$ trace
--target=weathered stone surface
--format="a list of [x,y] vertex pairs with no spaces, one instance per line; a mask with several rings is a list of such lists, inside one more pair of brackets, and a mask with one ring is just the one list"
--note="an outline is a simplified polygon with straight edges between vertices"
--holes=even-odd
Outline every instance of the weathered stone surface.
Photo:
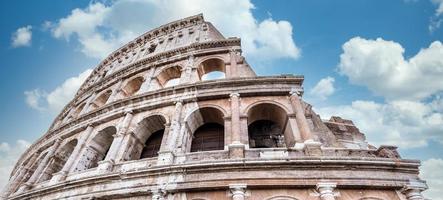
[[[20,158],[11,174],[10,181],[2,193],[3,199],[171,199],[175,200],[220,199],[313,200],[382,199],[386,200],[423,199],[420,193],[427,188],[425,182],[418,178],[420,161],[402,159],[394,146],[373,147],[366,142],[364,134],[349,120],[336,117],[324,122],[302,98],[304,76],[256,76],[241,54],[240,38],[225,38],[200,14],[167,24],[144,34],[114,52],[102,61],[81,87],[75,97],[56,118],[46,134],[34,143]],[[207,74],[215,71],[224,73],[224,79],[204,80]]]

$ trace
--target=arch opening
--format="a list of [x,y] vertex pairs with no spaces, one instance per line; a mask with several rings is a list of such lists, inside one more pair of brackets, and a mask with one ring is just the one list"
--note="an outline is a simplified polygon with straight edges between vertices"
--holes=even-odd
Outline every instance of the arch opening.
[[249,146],[252,148],[271,148],[284,147],[289,146],[286,141],[290,136],[291,132],[286,111],[280,107],[276,105],[269,103],[264,103],[253,106],[249,111],[248,114],[248,126]]
[[103,129],[96,134],[93,139],[89,142],[82,155],[77,166],[74,171],[82,171],[88,169],[94,168],[98,166],[98,162],[104,160],[110,148],[113,141],[113,135],[115,135],[117,131],[114,126],[110,126]]
[[139,91],[144,81],[143,77],[138,77],[131,80],[122,88],[121,92],[124,97],[128,97],[133,95]]
[[107,102],[110,97],[112,93],[112,91],[110,90],[108,90],[104,92],[100,95],[91,103],[91,107],[92,109],[96,109],[102,106]]
[[165,117],[158,115],[154,115],[146,118],[139,122],[135,130],[135,134],[139,139],[138,143],[136,140],[130,142],[134,147],[132,151],[125,160],[131,160],[147,158],[157,157],[160,149],[164,134],[166,121]]
[[162,88],[174,86],[179,84],[179,82],[181,75],[181,67],[179,66],[174,66],[164,69],[157,77],[157,79],[159,83]]
[[200,80],[204,81],[207,80],[212,80],[225,78],[226,71],[226,67],[224,62],[222,59],[216,58],[212,58],[202,62],[198,67],[198,69],[197,69]]
[[225,139],[224,118],[223,120],[224,115],[221,111],[216,108],[210,107],[204,107],[206,108],[201,108],[195,111],[190,115],[186,121],[186,124],[189,138],[185,141],[191,140],[188,150],[191,152],[205,151],[220,150],[224,150]]
[[43,173],[40,178],[39,182],[42,182],[51,179],[54,173],[60,172],[71,155],[74,149],[78,142],[77,139],[74,139],[67,143],[57,152],[55,154],[49,163],[48,166]]

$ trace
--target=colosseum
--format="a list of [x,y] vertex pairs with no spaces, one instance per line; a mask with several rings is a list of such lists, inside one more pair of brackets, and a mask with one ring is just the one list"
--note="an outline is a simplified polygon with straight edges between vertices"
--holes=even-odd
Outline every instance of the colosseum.
[[322,120],[302,98],[304,77],[299,75],[257,76],[242,55],[240,38],[226,38],[200,14],[169,23],[141,35],[112,53],[98,65],[58,116],[45,134],[32,145],[19,159],[2,194],[2,198],[11,200],[34,199],[98,199],[207,200],[423,200],[421,192],[427,188],[426,183],[418,177],[420,161],[401,158],[395,146],[372,146],[365,141],[365,135],[349,120],[338,117]]

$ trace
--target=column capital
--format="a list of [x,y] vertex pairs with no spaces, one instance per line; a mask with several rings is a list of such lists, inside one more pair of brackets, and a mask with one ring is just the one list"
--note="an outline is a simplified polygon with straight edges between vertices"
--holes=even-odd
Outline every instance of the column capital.
[[244,200],[246,195],[246,189],[247,185],[242,183],[240,184],[229,184],[229,188],[232,195],[233,200]]
[[334,192],[334,190],[336,187],[336,183],[330,182],[320,182],[316,184],[316,189],[319,194],[320,198],[323,200],[334,200],[336,195],[337,197],[338,195],[338,193]]
[[234,93],[230,93],[230,96],[229,94],[230,98],[237,97],[237,98],[241,96],[240,95],[238,92],[232,92]]
[[124,110],[124,114],[126,115],[129,114],[133,114],[133,109],[132,108],[128,108]]
[[411,180],[408,184],[403,187],[401,192],[405,195],[408,200],[424,200],[424,198],[421,193],[423,191],[427,189],[428,187],[426,184],[426,183],[416,180]]
[[174,101],[174,105],[183,105],[183,100],[181,99],[176,100]]

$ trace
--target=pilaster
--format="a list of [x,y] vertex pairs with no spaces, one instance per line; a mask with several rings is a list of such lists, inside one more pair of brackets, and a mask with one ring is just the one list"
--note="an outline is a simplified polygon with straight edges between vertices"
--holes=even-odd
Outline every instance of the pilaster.
[[232,195],[232,199],[235,200],[245,200],[246,194],[246,189],[247,185],[245,184],[229,184],[229,188]]
[[299,93],[295,91],[291,91],[290,94],[290,101],[296,115],[296,120],[299,130],[300,128],[300,133],[303,140],[313,140],[313,135],[309,127],[309,125],[305,116],[304,109],[303,109],[299,95]]
[[339,193],[333,191],[336,187],[336,183],[325,182],[321,182],[316,185],[316,189],[319,194],[320,199],[323,200],[335,200],[335,197],[339,195]]
[[426,184],[422,182],[420,182],[416,180],[411,180],[408,184],[403,187],[402,192],[405,195],[407,200],[425,200],[425,199],[421,193],[423,191],[427,189],[428,188]]

